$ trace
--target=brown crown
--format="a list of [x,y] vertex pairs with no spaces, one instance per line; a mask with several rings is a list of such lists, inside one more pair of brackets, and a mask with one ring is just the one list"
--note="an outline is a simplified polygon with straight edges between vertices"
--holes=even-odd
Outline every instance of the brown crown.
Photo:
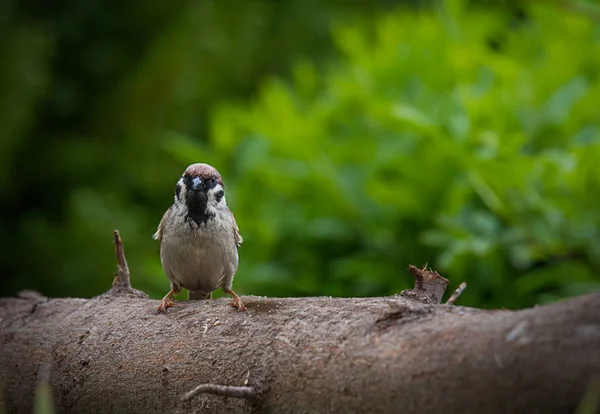
[[210,165],[203,163],[196,163],[188,166],[183,174],[187,174],[193,177],[201,177],[202,179],[215,178],[222,186],[222,179],[219,173],[215,168]]

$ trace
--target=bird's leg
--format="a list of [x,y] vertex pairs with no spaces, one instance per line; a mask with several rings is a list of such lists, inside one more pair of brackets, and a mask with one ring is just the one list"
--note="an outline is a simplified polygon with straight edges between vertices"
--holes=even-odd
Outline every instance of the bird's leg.
[[240,311],[245,311],[246,309],[245,305],[243,303],[240,298],[235,292],[230,289],[223,288],[223,291],[233,297],[233,301],[231,302],[231,306],[235,307]]
[[158,312],[166,312],[167,308],[175,305],[174,299],[174,295],[175,296],[180,293],[181,289],[180,287],[174,286],[172,285],[170,290],[163,298],[158,308]]

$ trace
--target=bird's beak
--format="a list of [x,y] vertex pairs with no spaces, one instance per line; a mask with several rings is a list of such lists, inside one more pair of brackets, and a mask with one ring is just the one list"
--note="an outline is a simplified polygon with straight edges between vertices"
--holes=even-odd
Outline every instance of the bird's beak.
[[200,190],[202,186],[202,180],[198,177],[194,177],[192,181],[192,189],[195,191],[200,191]]

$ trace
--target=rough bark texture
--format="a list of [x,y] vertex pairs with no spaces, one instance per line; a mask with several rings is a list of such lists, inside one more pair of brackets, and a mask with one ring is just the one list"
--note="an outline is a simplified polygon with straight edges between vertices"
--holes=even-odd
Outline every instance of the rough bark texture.
[[[595,397],[600,394],[600,292],[551,305],[520,311],[486,311],[438,304],[449,282],[434,271],[409,266],[409,272],[415,276],[415,288],[397,296],[382,298],[244,298],[248,311],[243,313],[229,307],[225,299],[181,302],[165,314],[156,314],[157,302],[132,288],[120,233],[114,232],[118,271],[110,291],[93,299],[48,299],[33,291],[22,292],[19,298],[0,299],[0,386],[8,413],[31,412],[37,388],[49,381],[55,406],[59,412],[201,412],[320,413],[324,412],[481,413],[572,413],[585,398],[587,411],[599,409]],[[449,300],[451,304],[465,288],[463,284]]]
[[[249,312],[239,312],[229,307],[225,299],[179,303],[165,314],[155,313],[159,301],[133,297],[105,296],[92,299],[46,299],[36,295],[0,300],[0,380],[8,412],[30,412],[40,366],[49,365],[54,401],[60,412],[287,412],[314,412],[493,413],[573,412],[580,403],[594,373],[600,373],[600,292],[554,304],[521,311],[484,311],[454,306],[422,304],[404,297],[347,299],[333,298],[301,298],[287,299],[244,297]],[[181,396],[203,383],[242,387],[246,381],[257,390],[257,399],[249,400],[203,394],[182,403]]]

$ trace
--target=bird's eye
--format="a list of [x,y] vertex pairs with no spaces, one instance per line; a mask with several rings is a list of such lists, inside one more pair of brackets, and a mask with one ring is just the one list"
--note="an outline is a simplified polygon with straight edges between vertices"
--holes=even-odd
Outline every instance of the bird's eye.
[[209,179],[207,179],[206,184],[207,184],[207,188],[211,189],[216,187],[217,183],[217,182],[216,178],[212,177]]

